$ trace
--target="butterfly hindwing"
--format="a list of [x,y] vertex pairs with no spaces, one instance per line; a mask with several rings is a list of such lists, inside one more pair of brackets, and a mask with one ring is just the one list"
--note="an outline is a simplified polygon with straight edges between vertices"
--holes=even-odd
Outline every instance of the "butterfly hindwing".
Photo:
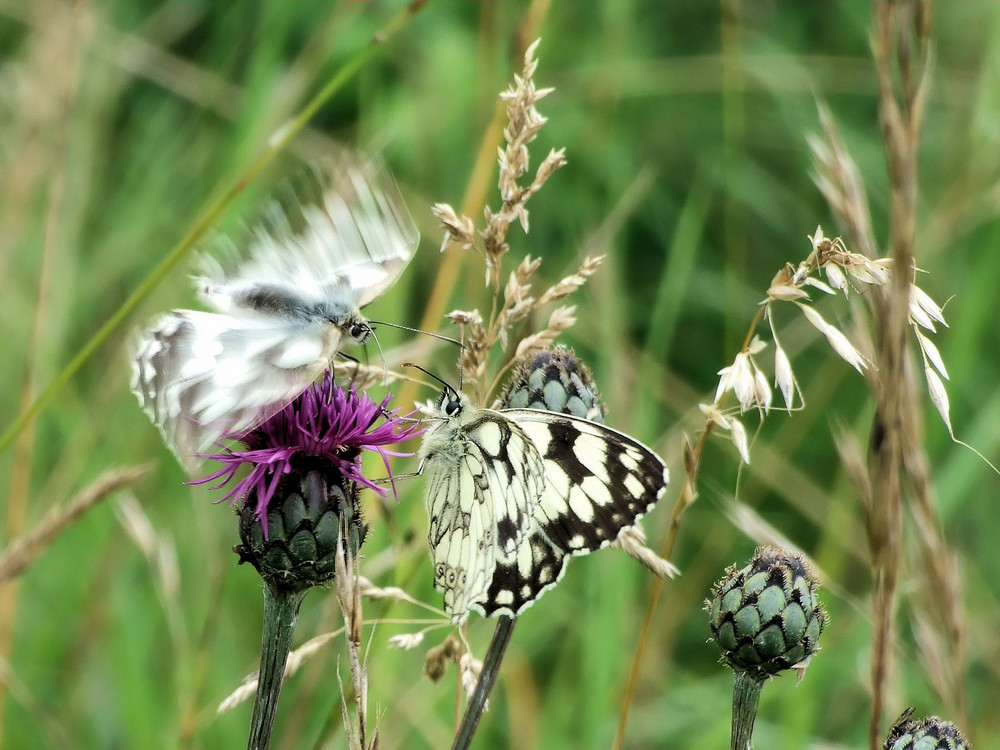
[[495,547],[493,543],[495,524],[492,500],[482,464],[474,454],[467,454],[462,461],[462,471],[455,471],[431,459],[427,465],[429,529],[429,544],[434,567],[434,586],[444,594],[445,609],[450,612],[467,612],[485,594],[495,562]]
[[[184,310],[167,313],[146,332],[137,346],[133,364],[132,389],[148,415],[183,462],[190,463],[217,438],[227,433],[240,433],[283,406],[301,390],[301,382],[309,383],[323,371],[323,331],[310,331],[308,322],[297,324],[240,318],[235,316]],[[336,337],[336,330],[326,329],[327,337]]]
[[482,606],[483,614],[490,616],[506,615],[515,618],[546,591],[557,583],[564,573],[570,556],[553,545],[540,533],[532,533],[525,539],[513,560],[497,564],[485,599]]

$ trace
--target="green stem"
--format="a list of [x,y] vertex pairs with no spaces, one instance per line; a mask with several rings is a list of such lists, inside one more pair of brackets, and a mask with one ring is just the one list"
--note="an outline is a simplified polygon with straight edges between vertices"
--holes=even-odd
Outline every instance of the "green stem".
[[374,35],[370,43],[351,58],[329,81],[318,94],[272,136],[264,150],[248,169],[206,212],[141,284],[82,347],[55,379],[51,381],[0,437],[0,452],[6,449],[29,422],[71,379],[122,323],[129,318],[141,302],[173,267],[188,253],[195,243],[217,220],[246,186],[302,129],[319,108],[329,99],[418,11],[426,4],[426,0],[411,0],[389,22],[386,27]]
[[741,671],[736,671],[733,694],[733,705],[731,739],[731,750],[750,750],[755,721],[764,680]]
[[264,609],[262,645],[257,690],[248,740],[248,750],[266,750],[270,744],[270,739],[283,679],[284,669],[290,649],[300,605],[308,589],[292,590],[266,583],[264,589]]
[[506,616],[501,616],[499,620],[485,658],[481,672],[471,699],[468,704],[451,750],[467,750],[475,734],[486,703],[498,675],[500,664],[510,640],[512,632],[517,620]]

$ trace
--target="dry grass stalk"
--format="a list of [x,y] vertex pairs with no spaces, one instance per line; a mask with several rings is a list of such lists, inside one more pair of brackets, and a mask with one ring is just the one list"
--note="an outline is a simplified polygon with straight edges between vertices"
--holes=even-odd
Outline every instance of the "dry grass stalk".
[[347,734],[349,746],[355,750],[365,750],[378,744],[377,730],[369,744],[367,724],[367,694],[368,682],[367,659],[362,654],[362,638],[363,614],[361,600],[361,588],[359,584],[358,561],[356,554],[345,541],[349,538],[348,519],[342,519],[340,538],[337,545],[335,585],[338,601],[345,620],[344,630],[351,673],[353,693],[357,721],[354,727],[350,721],[346,695],[341,684],[341,698],[345,730]]
[[623,530],[620,536],[610,545],[621,550],[642,564],[659,578],[674,578],[680,574],[679,569],[667,560],[658,555],[646,545],[647,539],[644,531],[641,526],[636,525]]
[[63,509],[53,508],[33,530],[11,542],[0,558],[0,582],[12,578],[20,574],[43,553],[55,538],[88,510],[115,492],[139,481],[150,471],[149,464],[107,471],[77,495]]
[[[537,297],[533,296],[531,281],[541,262],[526,256],[503,285],[503,259],[509,250],[507,236],[512,223],[518,222],[526,233],[529,228],[527,202],[565,162],[564,149],[551,150],[528,183],[522,181],[530,166],[529,144],[535,139],[547,120],[537,110],[536,104],[553,90],[536,88],[533,78],[538,63],[535,54],[538,44],[536,40],[525,52],[521,74],[514,76],[514,83],[500,95],[505,104],[508,121],[503,131],[505,146],[498,150],[500,205],[497,209],[485,208],[486,227],[478,231],[470,217],[460,215],[448,204],[436,204],[432,209],[445,231],[443,249],[452,244],[479,252],[484,259],[486,287],[493,291],[490,314],[485,316],[477,310],[455,311],[447,315],[451,321],[460,326],[465,347],[459,363],[464,382],[472,382],[477,403],[484,404],[497,380],[490,381],[490,356],[494,346],[508,347],[515,328],[526,321],[531,314],[553,302],[563,299],[584,283],[600,264],[600,258],[586,258],[576,272],[550,287]],[[553,311],[545,328],[522,339],[514,356],[543,347],[575,322],[573,308],[564,306]]]
[[[879,86],[879,105],[890,178],[890,256],[894,270],[892,284],[867,297],[875,320],[874,354],[877,370],[868,377],[877,400],[865,473],[859,470],[859,452],[842,439],[837,442],[848,470],[862,498],[866,514],[872,563],[874,635],[872,673],[873,708],[869,734],[871,748],[879,746],[887,685],[891,675],[895,617],[902,562],[903,502],[908,500],[914,519],[922,585],[921,610],[914,614],[925,671],[944,701],[965,717],[965,696],[962,682],[965,660],[965,639],[954,553],[944,541],[934,507],[930,477],[922,445],[921,416],[911,354],[907,345],[907,326],[914,330],[930,398],[951,432],[947,398],[942,379],[948,375],[937,349],[925,335],[941,320],[938,306],[927,306],[924,293],[912,284],[916,228],[917,152],[930,65],[929,8],[926,4],[881,2],[874,7],[873,48]],[[826,143],[812,142],[819,168],[818,183],[855,246],[874,259],[877,253],[863,186],[857,168],[845,150],[828,110],[820,108]]]
[[[536,40],[525,52],[521,74],[514,76],[514,84],[502,94],[508,121],[503,133],[505,145],[498,153],[501,205],[496,209],[485,208],[486,227],[477,231],[475,223],[446,204],[436,204],[432,210],[446,232],[442,250],[453,244],[479,252],[484,260],[486,287],[493,292],[488,316],[476,309],[452,311],[447,317],[460,328],[464,347],[458,364],[464,385],[471,381],[474,402],[484,406],[513,361],[549,346],[558,336],[576,322],[574,306],[562,304],[550,312],[543,328],[529,333],[518,329],[530,324],[530,318],[552,304],[564,300],[585,283],[601,264],[602,257],[586,257],[576,271],[535,295],[532,282],[541,260],[527,256],[504,278],[503,260],[510,249],[506,239],[512,223],[519,223],[526,234],[529,229],[528,201],[566,161],[563,149],[550,150],[530,180],[523,180],[529,169],[529,147],[546,121],[535,105],[553,89],[537,89],[534,83]],[[425,671],[434,679],[442,674],[449,663],[457,663],[460,681],[468,697],[473,695],[483,664],[472,656],[462,632],[457,642],[450,639],[429,651]],[[625,540],[632,543],[629,552],[661,574],[669,574],[671,567],[642,545],[638,537]],[[491,355],[497,346],[508,353],[513,343],[513,353],[502,367],[491,368]],[[409,645],[407,639],[396,645]]]
[[[872,604],[874,625],[872,665],[872,712],[869,730],[869,746],[874,750],[880,745],[886,693],[892,670],[892,643],[895,633],[895,617],[902,558],[903,445],[913,443],[913,408],[911,384],[906,372],[906,334],[909,276],[899,272],[886,300],[876,303],[876,318],[880,324],[876,333],[876,355],[880,372],[875,384],[876,404],[868,460],[873,496],[867,515],[867,526],[873,578]],[[916,167],[916,134],[903,126],[891,79],[893,74],[892,54],[899,28],[898,8],[884,2],[874,6],[873,48],[879,80],[879,105],[889,164],[891,195],[890,250],[899,270],[911,268],[913,264],[913,232]]]

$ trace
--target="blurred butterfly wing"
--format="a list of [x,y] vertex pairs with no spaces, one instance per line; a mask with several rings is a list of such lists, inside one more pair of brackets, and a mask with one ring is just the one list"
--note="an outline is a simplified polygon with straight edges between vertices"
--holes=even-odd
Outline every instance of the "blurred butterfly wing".
[[346,161],[340,164],[325,163],[311,167],[296,182],[286,185],[266,209],[261,220],[251,231],[243,253],[230,241],[222,238],[216,258],[204,258],[196,285],[206,301],[221,312],[232,312],[245,305],[248,293],[261,288],[278,288],[309,306],[328,302],[358,310],[383,294],[395,282],[414,255],[420,236],[394,181],[381,164],[375,161],[362,165]]
[[132,390],[170,448],[190,471],[198,465],[201,454],[227,435],[244,432],[284,406],[320,374],[327,363],[330,346],[335,350],[340,331],[334,326],[179,310],[167,313],[138,340],[133,360]]
[[393,285],[412,258],[419,242],[419,233],[406,207],[397,185],[389,174],[377,164],[370,163],[367,167],[346,169],[336,180],[339,189],[326,193],[322,211],[314,211],[311,224],[322,228],[324,219],[328,221],[334,232],[327,239],[330,245],[333,234],[339,238],[343,253],[336,263],[328,266],[326,284],[346,284],[353,291],[358,308],[366,306]]

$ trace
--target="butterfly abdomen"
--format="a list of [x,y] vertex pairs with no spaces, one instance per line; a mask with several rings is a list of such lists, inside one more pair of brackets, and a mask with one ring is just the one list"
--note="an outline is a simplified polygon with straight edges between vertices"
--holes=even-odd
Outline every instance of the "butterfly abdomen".
[[289,319],[308,319],[310,315],[310,306],[301,297],[290,290],[279,285],[256,284],[232,294],[235,305],[257,312]]

